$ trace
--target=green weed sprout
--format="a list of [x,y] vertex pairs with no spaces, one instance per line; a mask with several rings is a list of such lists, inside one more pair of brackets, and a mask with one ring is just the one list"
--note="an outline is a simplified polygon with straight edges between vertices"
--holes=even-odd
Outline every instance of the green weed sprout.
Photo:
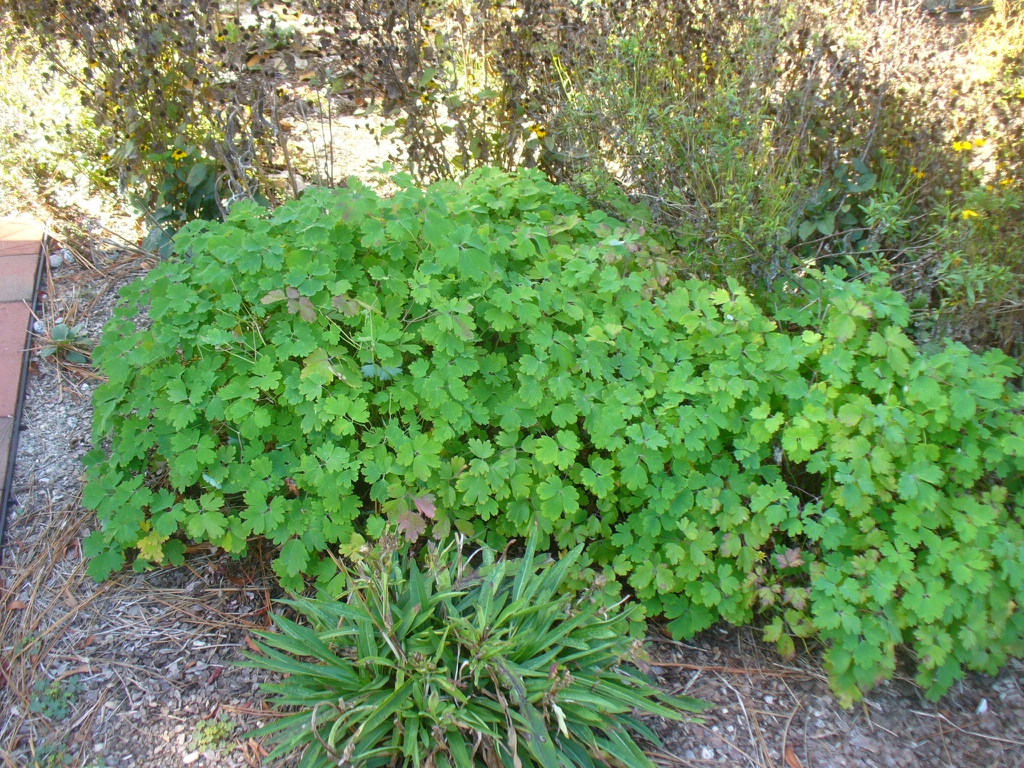
[[323,599],[284,601],[308,619],[313,629],[274,615],[279,633],[260,632],[262,656],[246,653],[244,665],[289,675],[282,682],[263,685],[276,707],[296,710],[252,735],[272,735],[277,743],[271,758],[304,750],[300,768],[335,766],[433,766],[447,768],[615,765],[654,768],[636,740],[637,735],[657,745],[657,736],[636,717],[636,713],[680,720],[704,707],[700,700],[664,695],[627,661],[632,647],[625,629],[631,609],[602,609],[586,596],[578,598],[559,589],[582,549],[578,546],[556,563],[536,555],[532,540],[522,559],[505,559],[485,547],[467,555],[462,540],[428,549],[423,570],[407,552],[399,554],[396,541],[386,536],[374,555],[347,570],[348,588],[344,602]]
[[39,357],[43,359],[53,356],[59,361],[64,361],[76,365],[88,365],[93,342],[85,336],[85,323],[72,326],[62,322],[56,324],[48,331],[47,335],[37,350]]

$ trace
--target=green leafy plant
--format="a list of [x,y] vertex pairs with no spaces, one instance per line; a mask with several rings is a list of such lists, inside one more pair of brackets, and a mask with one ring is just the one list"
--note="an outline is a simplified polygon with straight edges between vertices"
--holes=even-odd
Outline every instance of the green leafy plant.
[[635,716],[652,715],[678,721],[706,706],[698,700],[663,694],[629,662],[635,650],[624,631],[631,610],[604,609],[586,594],[576,598],[560,588],[583,548],[579,545],[556,563],[536,554],[532,539],[522,559],[497,558],[486,546],[467,555],[464,537],[427,549],[423,571],[408,552],[398,553],[398,539],[387,534],[375,551],[345,571],[347,588],[343,602],[329,599],[286,601],[312,624],[312,629],[275,614],[278,633],[260,632],[262,656],[246,653],[250,666],[288,675],[282,682],[264,685],[278,708],[298,709],[256,733],[273,735],[279,742],[271,758],[304,750],[302,768],[337,765],[384,766],[586,766],[601,764],[654,768],[634,738],[660,744],[656,735]]
[[147,160],[156,168],[162,167],[162,175],[152,183],[152,195],[148,201],[133,195],[136,207],[148,217],[150,230],[143,243],[144,247],[167,256],[172,252],[173,234],[184,222],[196,218],[215,221],[221,217],[221,203],[218,198],[217,175],[220,171],[218,164],[194,146],[178,147],[168,151],[149,153]]
[[[0,28],[0,45],[5,53],[0,58],[0,202],[6,210],[24,206],[26,196],[33,194],[45,195],[59,178],[63,190],[73,189],[84,197],[100,189],[110,189],[116,181],[108,172],[105,151],[106,131],[94,124],[88,111],[79,104],[79,93],[71,84],[47,78],[45,59],[33,42],[17,32],[9,23]],[[58,196],[57,201],[66,202],[66,196]]]
[[220,209],[217,199],[216,176],[219,171],[217,163],[194,146],[186,146],[159,153],[151,153],[148,158],[150,162],[162,164],[163,175],[161,181],[155,185],[157,211],[155,216],[160,219],[173,217],[182,222],[195,218],[214,220],[220,218]]
[[200,751],[222,748],[238,727],[227,715],[216,719],[212,718],[199,721],[195,726],[192,736],[192,744]]
[[45,743],[36,749],[34,754],[29,759],[29,768],[62,768],[75,765],[74,755],[68,752],[66,745],[62,744]]
[[81,682],[78,676],[73,676],[64,680],[56,680],[50,681],[42,680],[36,681],[33,687],[33,694],[30,704],[30,711],[43,716],[52,721],[59,721],[64,719],[69,715],[78,695],[82,692]]
[[71,326],[64,322],[60,322],[51,327],[46,336],[36,350],[39,357],[43,359],[53,357],[57,360],[76,365],[87,365],[93,345],[92,341],[85,336],[85,324],[81,323]]
[[676,636],[689,637],[721,618],[742,625],[763,614],[767,635],[786,656],[815,635],[829,645],[826,658],[836,691],[848,702],[894,671],[896,646],[906,642],[919,658],[919,681],[937,696],[968,668],[993,672],[1024,645],[1024,536],[1020,508],[1024,462],[1024,398],[1013,384],[1020,367],[997,350],[979,356],[954,343],[925,354],[904,333],[911,311],[878,270],[852,281],[842,271],[812,272],[787,288],[772,319],[736,285],[677,279],[651,236],[620,223],[532,171],[509,176],[486,168],[457,183],[405,188],[389,200],[352,181],[348,190],[314,190],[272,213],[241,203],[224,224],[190,223],[175,240],[179,254],[128,288],[93,357],[108,381],[95,392],[94,438],[111,448],[91,452],[83,504],[98,512],[99,526],[84,543],[93,576],[101,579],[133,557],[136,569],[182,560],[188,538],[243,554],[251,537],[263,536],[281,548],[274,567],[286,588],[301,592],[306,576],[337,596],[347,585],[331,554],[353,554],[391,523],[409,539],[453,527],[498,549],[538,522],[547,547],[585,547],[568,585],[602,584],[604,599],[615,602],[625,582],[650,616],[664,615]]

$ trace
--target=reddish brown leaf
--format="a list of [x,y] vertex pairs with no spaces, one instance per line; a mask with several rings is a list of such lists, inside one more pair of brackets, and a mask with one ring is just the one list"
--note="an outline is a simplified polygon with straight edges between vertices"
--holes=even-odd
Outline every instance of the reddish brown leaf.
[[79,648],[84,648],[94,643],[95,641],[95,634],[90,634],[80,643]]
[[415,542],[425,531],[426,525],[422,517],[414,512],[408,511],[399,515],[396,519],[396,526],[398,531],[402,533],[409,542]]
[[246,644],[250,650],[256,653],[261,653],[260,649],[254,641],[251,636],[247,634],[245,640]]
[[213,667],[212,671],[207,681],[207,685],[214,683],[221,675],[223,671],[223,667],[217,666]]
[[412,499],[417,509],[423,515],[430,519],[434,519],[436,510],[435,499],[435,494],[428,493],[421,496],[414,496]]
[[789,768],[803,768],[801,761],[798,758],[792,748],[787,746],[785,750],[785,761],[788,767]]
[[7,606],[7,610],[10,611],[23,610],[28,608],[28,605],[22,601],[18,600],[10,601]]
[[75,538],[73,542],[66,547],[63,554],[65,559],[72,557],[81,557],[80,541],[82,540]]
[[804,564],[802,556],[801,550],[797,548],[789,548],[784,553],[775,555],[777,565],[781,568],[793,568],[798,567]]
[[358,302],[344,295],[339,295],[332,298],[332,306],[340,311],[347,316],[351,317],[358,314],[360,306]]
[[61,680],[79,674],[91,674],[92,672],[90,665],[83,665],[64,672],[57,676],[56,680]]
[[307,322],[314,322],[316,319],[316,313],[313,303],[306,297],[299,298],[299,314],[301,318]]

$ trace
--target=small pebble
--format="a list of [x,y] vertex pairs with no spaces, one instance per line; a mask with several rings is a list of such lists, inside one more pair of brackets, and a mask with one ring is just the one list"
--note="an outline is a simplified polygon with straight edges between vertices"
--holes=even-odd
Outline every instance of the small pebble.
[[713,749],[712,749],[704,745],[701,749],[701,760],[710,760],[714,759],[715,754]]
[[183,763],[186,765],[190,765],[198,760],[200,755],[199,751],[194,751],[187,754],[183,757]]
[[59,268],[63,265],[65,260],[63,255],[61,251],[57,251],[49,255],[49,263],[51,268],[55,269]]
[[46,329],[44,324],[40,321],[34,321],[32,327],[34,333],[40,334],[44,333]]
[[773,696],[767,694],[764,698],[765,703],[769,706],[773,705],[775,700]]
[[67,423],[68,427],[73,428],[77,427],[79,423],[79,418],[72,416],[67,418]]

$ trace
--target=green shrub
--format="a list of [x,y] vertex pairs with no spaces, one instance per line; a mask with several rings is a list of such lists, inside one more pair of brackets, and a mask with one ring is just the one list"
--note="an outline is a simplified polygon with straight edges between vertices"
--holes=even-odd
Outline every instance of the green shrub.
[[329,600],[287,602],[312,622],[313,631],[275,614],[278,633],[261,633],[263,657],[246,653],[250,666],[288,675],[282,682],[262,686],[276,695],[275,706],[299,709],[253,735],[274,734],[278,744],[270,759],[304,750],[303,768],[332,766],[340,763],[368,766],[474,766],[493,765],[592,766],[598,763],[655,768],[634,741],[631,731],[660,746],[657,736],[631,713],[679,719],[706,706],[693,698],[665,696],[627,662],[633,649],[624,628],[631,611],[605,610],[586,598],[576,600],[560,588],[583,546],[579,545],[556,564],[536,556],[533,540],[522,559],[499,559],[487,548],[466,555],[461,541],[429,548],[424,572],[408,554],[397,554],[397,538],[388,535],[367,559],[344,573],[348,584],[344,602]]
[[86,541],[92,575],[102,579],[133,554],[137,565],[182,561],[185,536],[241,554],[251,536],[264,536],[282,548],[274,567],[287,589],[300,590],[304,573],[336,595],[346,586],[328,550],[352,555],[390,520],[414,540],[429,522],[483,538],[496,549],[540,519],[541,533],[559,550],[587,544],[572,585],[601,581],[611,601],[624,579],[651,615],[665,614],[676,636],[690,636],[721,618],[740,625],[765,612],[767,636],[789,655],[797,638],[821,637],[836,691],[847,700],[893,672],[895,645],[906,641],[920,657],[920,681],[937,695],[969,668],[991,671],[1024,648],[1024,537],[1019,508],[1024,450],[1023,398],[1009,383],[1021,370],[1001,352],[975,355],[959,344],[925,355],[904,334],[909,308],[880,274],[849,283],[839,271],[807,278],[771,320],[734,283],[672,282],[647,235],[629,230],[533,172],[510,176],[484,169],[460,186],[447,182],[382,198],[353,181],[346,191],[313,190],[271,214],[240,204],[224,224],[191,223],[175,241],[180,255],[128,288],[93,357],[108,380],[95,394],[94,438],[110,447],[92,452],[84,504],[99,514],[100,526]]

